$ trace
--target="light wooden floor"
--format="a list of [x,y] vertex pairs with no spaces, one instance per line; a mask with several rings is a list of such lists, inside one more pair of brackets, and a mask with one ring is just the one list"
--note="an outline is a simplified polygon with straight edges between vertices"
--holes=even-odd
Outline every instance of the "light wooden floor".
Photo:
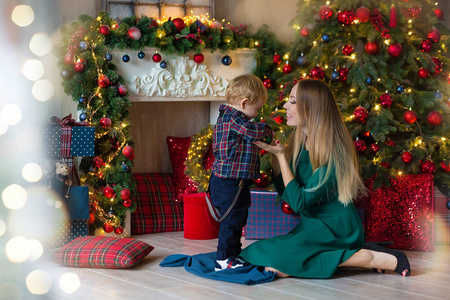
[[[378,274],[368,270],[348,270],[340,273],[331,279],[319,280],[295,278],[280,279],[264,284],[249,286],[205,279],[189,273],[182,268],[159,268],[159,264],[167,255],[179,253],[190,255],[215,251],[217,240],[192,240],[184,239],[183,232],[171,232],[136,236],[134,237],[152,245],[156,248],[136,267],[129,269],[108,269],[66,268],[50,262],[50,270],[56,278],[69,271],[77,274],[81,282],[80,288],[72,294],[63,293],[55,284],[45,299],[75,299],[79,300],[116,299],[193,299],[297,299],[450,299],[450,245],[437,244],[435,252],[407,252],[412,269],[412,276],[404,278],[395,273]],[[246,241],[247,245],[254,241]]]

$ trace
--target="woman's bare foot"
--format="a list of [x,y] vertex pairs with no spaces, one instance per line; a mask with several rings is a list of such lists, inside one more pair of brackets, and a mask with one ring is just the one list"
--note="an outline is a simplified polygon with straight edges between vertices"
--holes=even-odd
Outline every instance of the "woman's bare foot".
[[290,275],[286,274],[275,269],[271,267],[265,267],[265,269],[266,271],[270,271],[275,273],[277,277],[282,278],[290,277]]

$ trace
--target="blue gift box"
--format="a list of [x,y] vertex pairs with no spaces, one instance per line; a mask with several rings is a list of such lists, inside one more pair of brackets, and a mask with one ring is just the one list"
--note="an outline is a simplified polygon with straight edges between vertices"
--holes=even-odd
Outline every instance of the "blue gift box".
[[43,137],[43,143],[45,146],[45,157],[54,158],[84,156],[95,156],[95,128],[88,126],[75,126],[71,127],[70,137],[68,139],[64,134],[61,126],[53,123],[52,125],[46,126]]
[[278,195],[275,191],[271,191],[259,189],[251,190],[252,204],[250,208],[246,226],[244,232],[246,239],[263,239],[285,234],[292,230],[300,221],[300,216],[297,214],[285,214],[281,209],[281,199],[277,199]]

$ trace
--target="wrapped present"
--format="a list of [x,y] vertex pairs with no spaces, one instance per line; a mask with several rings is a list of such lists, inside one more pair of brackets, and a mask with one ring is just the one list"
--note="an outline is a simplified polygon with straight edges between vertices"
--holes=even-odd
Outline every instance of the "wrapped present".
[[252,204],[250,208],[247,220],[247,224],[244,230],[246,239],[262,239],[269,238],[280,235],[286,234],[296,226],[300,221],[300,216],[296,214],[291,214],[289,215],[284,213],[281,208],[281,201],[277,201],[278,194],[274,191],[270,191],[262,189],[253,189],[251,193]]
[[76,122],[72,119],[71,114],[61,119],[54,117],[50,118],[52,122],[50,126],[46,126],[43,137],[43,144],[45,145],[44,154],[46,157],[53,158],[57,158],[81,156],[94,156],[95,144],[95,127],[89,127],[87,123],[82,123]]
[[[393,241],[392,248],[417,251],[434,251],[434,219],[433,186],[433,176],[430,174],[418,174],[401,176],[396,179],[390,179],[391,183],[391,187],[384,187],[371,192],[369,199],[365,200],[366,204],[365,223],[365,235],[367,241]],[[367,182],[369,188],[371,189],[373,183],[373,179]]]

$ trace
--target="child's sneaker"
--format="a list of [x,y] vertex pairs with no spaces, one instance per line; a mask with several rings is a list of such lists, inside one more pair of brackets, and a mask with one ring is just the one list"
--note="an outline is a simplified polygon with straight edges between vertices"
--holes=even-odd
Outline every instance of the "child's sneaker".
[[218,271],[226,269],[243,267],[246,266],[248,266],[248,264],[238,258],[232,257],[230,257],[224,260],[216,260],[215,267],[215,271]]

